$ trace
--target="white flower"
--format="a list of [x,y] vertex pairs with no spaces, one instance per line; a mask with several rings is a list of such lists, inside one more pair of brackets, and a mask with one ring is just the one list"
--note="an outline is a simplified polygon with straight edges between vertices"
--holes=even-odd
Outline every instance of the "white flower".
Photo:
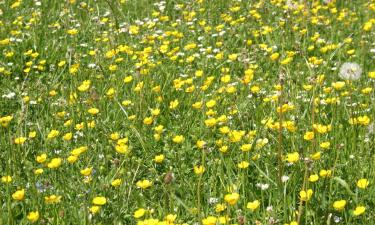
[[213,197],[209,198],[209,204],[216,204],[217,203],[219,199],[218,198],[214,198]]
[[267,190],[269,188],[269,184],[267,184],[257,183],[256,186],[262,190]]
[[10,92],[10,93],[3,95],[2,94],[2,98],[12,99],[17,95],[13,92]]
[[343,64],[342,64],[340,68],[339,75],[340,78],[347,80],[357,80],[360,78],[362,71],[361,67],[356,63],[347,62]]
[[284,182],[284,183],[288,181],[289,180],[289,176],[283,175],[281,178],[282,182]]

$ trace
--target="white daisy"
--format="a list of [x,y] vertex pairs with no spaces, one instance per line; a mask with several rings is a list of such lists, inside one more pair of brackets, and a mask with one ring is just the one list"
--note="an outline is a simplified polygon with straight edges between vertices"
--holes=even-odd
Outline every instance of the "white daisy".
[[362,71],[361,67],[356,63],[347,62],[343,64],[342,64],[340,68],[339,75],[340,78],[347,80],[357,80],[360,78]]

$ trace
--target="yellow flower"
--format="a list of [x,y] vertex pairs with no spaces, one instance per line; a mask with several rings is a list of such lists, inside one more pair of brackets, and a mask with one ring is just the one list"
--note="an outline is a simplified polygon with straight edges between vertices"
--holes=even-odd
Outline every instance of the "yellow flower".
[[90,80],[86,80],[82,82],[82,83],[78,88],[78,89],[80,92],[84,92],[88,90],[90,88],[91,82]]
[[147,117],[143,120],[143,124],[147,125],[151,125],[153,122],[153,117]]
[[251,150],[252,145],[250,144],[243,144],[240,149],[242,150],[240,151],[246,152],[250,150]]
[[333,208],[338,211],[340,211],[344,209],[346,205],[346,200],[337,200],[339,201],[335,201],[333,204]]
[[366,116],[361,116],[357,117],[358,124],[365,125],[365,126],[369,125],[370,121],[370,118],[369,117],[365,115]]
[[299,153],[298,152],[294,152],[292,153],[288,153],[286,157],[286,161],[290,163],[294,163],[298,161],[300,156],[299,157]]
[[229,60],[232,61],[236,60],[238,56],[237,54],[230,54],[228,57]]
[[71,155],[76,156],[78,156],[83,153],[87,151],[88,147],[84,146],[83,146],[76,148],[71,151]]
[[87,168],[80,170],[81,175],[86,176],[87,176],[91,175],[92,171],[92,169],[94,168],[91,167]]
[[184,137],[181,135],[177,135],[173,137],[172,141],[175,143],[182,143],[184,141]]
[[121,185],[122,181],[121,179],[116,179],[112,181],[111,184],[113,187],[117,187]]
[[366,189],[369,184],[369,181],[367,179],[363,178],[361,180],[360,178],[357,182],[357,187],[359,187],[361,189]]
[[208,216],[208,217],[203,219],[202,222],[203,225],[216,225],[217,219],[217,218],[212,216]]
[[99,212],[100,208],[100,206],[95,205],[93,206],[89,208],[91,209],[89,209],[92,214],[95,214]]
[[155,156],[154,161],[157,163],[162,163],[164,161],[165,157],[163,154],[162,154]]
[[280,54],[278,53],[273,53],[270,57],[271,60],[274,61],[275,61],[279,58]]
[[146,211],[145,209],[141,208],[137,210],[136,210],[133,215],[134,218],[138,219],[144,216],[144,215]]
[[142,189],[146,189],[152,186],[152,182],[148,181],[150,180],[145,179],[145,180],[138,181],[136,184],[136,186]]
[[341,81],[336,82],[332,83],[332,87],[336,90],[340,90],[345,86],[345,82]]
[[50,204],[55,204],[60,202],[62,197],[62,196],[55,195],[52,195],[44,197],[45,201],[45,203]]
[[313,154],[311,154],[311,158],[314,160],[319,160],[321,157],[321,152],[319,151]]
[[39,163],[44,163],[45,162],[47,158],[47,154],[43,153],[44,154],[39,155],[36,157],[36,161]]
[[322,142],[320,145],[321,148],[326,149],[330,147],[330,142],[326,141],[328,142]]
[[59,131],[57,130],[51,130],[47,136],[48,139],[51,139],[57,137],[59,135]]
[[216,204],[215,208],[215,212],[219,213],[220,212],[224,211],[226,209],[226,205],[224,204]]
[[152,116],[158,116],[160,113],[160,109],[158,108],[154,109],[152,109],[151,112]]
[[238,163],[238,168],[243,169],[245,169],[249,167],[249,162],[245,161],[241,161],[243,162]]
[[113,97],[116,92],[117,91],[113,88],[109,88],[107,92],[106,91],[106,96],[109,98],[113,98]]
[[176,98],[176,100],[170,102],[169,108],[172,109],[176,109],[179,104],[179,102]]
[[210,118],[204,121],[204,122],[207,127],[212,127],[216,125],[217,121],[215,118]]
[[332,173],[332,171],[330,170],[326,170],[322,169],[321,171],[320,169],[319,175],[322,177],[330,177]]
[[67,159],[70,164],[71,162],[71,164],[77,161],[78,159],[78,157],[74,155],[70,155]]
[[47,165],[48,168],[54,169],[59,167],[62,163],[62,159],[60,158],[53,158]]
[[308,133],[307,131],[304,135],[304,139],[308,141],[312,140],[313,138],[314,140],[314,132],[310,131]]
[[362,206],[357,206],[353,212],[353,215],[356,216],[363,215],[361,214],[365,213],[366,207]]
[[311,189],[309,189],[306,191],[305,192],[304,190],[300,191],[300,195],[299,193],[301,201],[309,201],[313,193],[313,190]]
[[14,200],[21,201],[24,199],[25,191],[24,189],[20,189],[22,190],[18,190],[12,194],[12,197]]
[[2,127],[8,127],[8,126],[10,122],[11,120],[12,122],[13,116],[3,116],[5,117],[0,117],[0,123]]
[[240,196],[238,193],[233,193],[225,195],[224,199],[228,204],[232,205],[236,204]]
[[19,137],[15,139],[14,142],[16,144],[23,144],[27,139],[24,137]]
[[363,30],[366,31],[370,31],[372,29],[372,25],[373,25],[371,21],[367,21],[363,26]]
[[69,29],[68,31],[67,29],[67,34],[68,34],[72,36],[76,35],[77,33],[78,35],[78,30],[76,29]]
[[129,28],[129,34],[134,35],[139,33],[139,27],[134,25],[131,25]]
[[109,65],[108,69],[113,72],[114,71],[116,71],[118,67],[117,65]]
[[209,108],[211,108],[215,106],[216,105],[216,101],[214,100],[210,100],[206,103],[206,107]]
[[95,108],[91,108],[87,111],[92,115],[95,115],[99,113],[99,109]]
[[35,138],[37,133],[35,131],[31,131],[30,133],[29,131],[28,137],[31,138]]
[[128,83],[132,81],[133,79],[134,78],[130,75],[131,76],[126,76],[123,81],[124,83]]
[[200,109],[202,106],[202,102],[194,102],[196,103],[192,104],[192,107],[195,109]]
[[129,152],[129,150],[128,145],[124,144],[119,144],[121,145],[116,145],[115,148],[116,152],[117,152],[121,154],[128,154]]
[[249,210],[254,211],[260,206],[260,202],[257,200],[256,200],[252,202],[248,202],[247,205],[247,209],[251,209]]
[[73,135],[70,131],[69,133],[67,133],[63,136],[63,140],[68,141],[72,139]]
[[200,175],[204,173],[205,172],[205,168],[202,166],[194,166],[194,173],[198,175]]
[[0,46],[3,45],[8,45],[10,43],[10,39],[8,38],[0,40]]
[[99,196],[95,197],[92,201],[92,203],[95,205],[101,206],[106,204],[107,202],[106,198],[102,196]]
[[311,175],[310,175],[309,179],[308,177],[309,182],[314,182],[318,181],[319,177],[317,174],[313,174]]
[[39,218],[39,216],[40,216],[38,211],[34,211],[36,212],[31,212],[27,215],[27,219],[32,223],[36,222]]
[[45,171],[41,168],[37,169],[35,169],[34,172],[35,175],[39,175],[43,173]]
[[168,214],[165,218],[165,219],[168,223],[169,224],[173,224],[174,220],[175,221],[177,217],[177,215],[172,214]]
[[1,178],[1,182],[4,183],[8,183],[12,182],[12,177],[8,175],[9,176],[2,176]]

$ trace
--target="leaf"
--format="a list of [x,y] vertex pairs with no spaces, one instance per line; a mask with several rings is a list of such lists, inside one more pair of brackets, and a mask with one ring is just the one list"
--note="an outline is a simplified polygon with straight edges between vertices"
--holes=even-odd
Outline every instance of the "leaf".
[[348,193],[354,196],[355,196],[355,193],[351,191],[351,190],[347,182],[339,177],[335,177],[332,179],[338,182],[338,183],[346,189]]

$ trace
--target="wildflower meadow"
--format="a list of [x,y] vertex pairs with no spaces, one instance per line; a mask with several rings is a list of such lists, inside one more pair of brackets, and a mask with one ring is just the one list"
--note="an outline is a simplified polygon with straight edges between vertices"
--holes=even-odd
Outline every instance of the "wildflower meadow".
[[0,0],[0,225],[48,224],[77,225],[295,225],[375,225],[375,0],[369,0],[129,0]]

